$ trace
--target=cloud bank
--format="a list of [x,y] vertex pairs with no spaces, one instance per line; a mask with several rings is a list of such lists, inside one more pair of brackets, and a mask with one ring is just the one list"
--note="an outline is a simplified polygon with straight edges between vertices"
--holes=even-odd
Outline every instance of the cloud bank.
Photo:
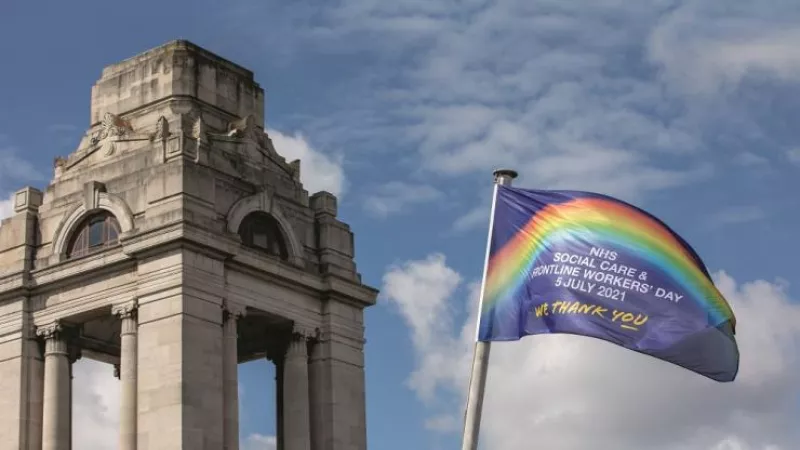
[[286,134],[271,128],[268,133],[278,153],[290,162],[297,159],[301,159],[301,180],[306,190],[313,194],[319,191],[327,191],[337,196],[341,196],[344,192],[346,187],[345,176],[341,158],[333,157],[314,149],[309,143],[305,136],[300,133]]
[[[549,0],[394,1],[353,0],[321,4],[304,1],[286,5],[248,3],[241,11],[252,17],[275,8],[291,20],[252,34],[272,43],[276,35],[286,39],[280,51],[304,65],[309,51],[349,58],[363,67],[353,77],[330,78],[331,88],[346,94],[348,102],[332,101],[326,116],[306,120],[310,130],[335,130],[336,140],[349,149],[367,145],[360,154],[386,147],[388,160],[406,163],[413,158],[414,170],[442,183],[474,181],[499,166],[516,168],[529,187],[564,188],[598,191],[636,202],[655,192],[706,180],[725,172],[721,167],[731,163],[746,167],[763,166],[769,156],[796,159],[784,144],[795,140],[765,110],[796,96],[800,81],[800,60],[795,43],[800,34],[800,10],[789,0],[763,2],[696,0],[663,0],[642,3],[613,0],[564,2]],[[363,135],[376,123],[380,124],[381,136],[364,144]],[[469,229],[472,221],[469,210],[456,228]]]
[[[739,283],[724,272],[717,272],[715,282],[732,305],[739,319],[737,336],[742,354],[739,378],[731,384],[719,384],[659,360],[632,352],[602,341],[566,335],[532,336],[515,343],[495,343],[492,350],[482,431],[482,448],[516,450],[538,447],[556,450],[639,450],[644,448],[656,450],[787,450],[795,448],[800,436],[796,426],[800,390],[795,381],[800,365],[796,344],[800,341],[800,304],[791,300],[786,283],[760,280]],[[460,433],[464,398],[467,389],[476,316],[477,284],[463,285],[461,275],[447,265],[444,255],[433,254],[428,257],[391,267],[384,276],[383,294],[407,322],[417,357],[417,366],[409,378],[409,385],[430,410],[429,429]],[[460,302],[468,291],[470,302]]]

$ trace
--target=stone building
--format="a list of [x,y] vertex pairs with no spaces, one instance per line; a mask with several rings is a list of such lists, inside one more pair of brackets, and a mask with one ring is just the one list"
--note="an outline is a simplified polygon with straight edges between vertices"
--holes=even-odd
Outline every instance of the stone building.
[[363,309],[375,303],[377,290],[363,284],[354,262],[353,233],[337,216],[337,198],[324,191],[310,196],[299,181],[300,161],[288,162],[277,153],[264,129],[264,92],[248,70],[185,41],[175,41],[106,68],[92,90],[90,127],[73,154],[54,161],[54,178],[44,192],[28,187],[15,193],[13,216],[1,222],[0,239],[0,445],[4,450],[65,450],[71,448],[71,364],[78,358],[89,358],[113,365],[120,380],[121,398],[119,445],[120,450],[234,450],[239,447],[237,364],[262,357],[274,362],[278,380],[263,380],[276,386],[279,450],[362,450],[366,449]]

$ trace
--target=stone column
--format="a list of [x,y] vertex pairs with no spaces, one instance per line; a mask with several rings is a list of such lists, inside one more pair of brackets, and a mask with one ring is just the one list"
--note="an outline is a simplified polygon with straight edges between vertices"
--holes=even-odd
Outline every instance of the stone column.
[[72,450],[73,445],[73,418],[74,408],[73,399],[74,381],[73,364],[76,360],[71,357],[68,358],[69,376],[69,396],[68,400],[69,408],[69,412],[68,417],[69,419],[67,427],[69,431],[68,440],[69,444],[68,448]]
[[244,314],[244,308],[229,303],[223,312],[223,384],[224,418],[223,428],[224,440],[224,450],[239,450],[239,416],[238,387],[238,321]]
[[121,388],[120,407],[119,450],[136,450],[137,446],[137,334],[136,302],[131,302],[126,304],[115,306],[112,312],[121,319],[121,329],[120,336],[121,344],[119,374]]
[[70,450],[70,414],[71,410],[70,399],[70,364],[67,343],[61,323],[55,321],[54,323],[37,329],[37,335],[45,338],[45,372],[43,402],[42,450]]
[[276,398],[275,402],[276,426],[276,450],[285,450],[284,441],[284,428],[283,391],[283,375],[284,359],[282,355],[274,360],[275,368],[275,392]]
[[[361,313],[354,308],[349,310],[355,314],[344,314],[341,308],[336,315],[330,313],[328,317],[340,318],[356,316],[358,322],[345,322],[341,325],[323,324],[319,334],[315,336],[309,359],[309,377],[312,420],[312,450],[367,449],[365,398],[363,340]],[[340,308],[345,305],[328,302],[329,307]],[[335,332],[330,329],[337,327]]]
[[44,382],[44,358],[45,346],[36,337],[35,329],[33,329],[32,337],[35,338],[28,343],[28,350],[32,356],[29,362],[29,372],[23,372],[23,376],[27,376],[30,384],[28,385],[29,401],[28,421],[29,425],[27,434],[28,434],[29,449],[34,450],[38,450],[42,449],[42,430],[43,408]]
[[282,400],[283,408],[283,439],[285,450],[310,450],[311,446],[309,387],[308,356],[307,344],[312,333],[295,328],[290,340],[283,363],[283,396]]
[[324,450],[324,441],[326,434],[326,429],[329,425],[326,420],[326,415],[327,411],[324,406],[325,398],[323,393],[325,389],[325,378],[326,373],[325,360],[323,356],[323,348],[318,339],[311,346],[309,358],[309,391],[310,413],[311,437],[312,450]]
[[73,449],[73,428],[74,406],[73,398],[74,388],[74,377],[73,366],[76,361],[81,358],[81,349],[77,347],[68,345],[67,353],[68,351],[69,373],[69,425],[68,423],[69,435],[68,440],[70,449]]

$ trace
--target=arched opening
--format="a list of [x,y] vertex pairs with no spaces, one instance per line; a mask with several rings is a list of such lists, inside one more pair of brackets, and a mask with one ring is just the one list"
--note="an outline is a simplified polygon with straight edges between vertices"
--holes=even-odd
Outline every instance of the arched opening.
[[278,411],[282,404],[281,368],[289,334],[292,328],[291,322],[283,318],[253,309],[248,309],[247,315],[238,320],[237,329],[238,374],[239,392],[239,426],[240,448],[279,449],[285,448],[280,440],[283,414]]
[[120,414],[120,390],[119,381],[115,376],[114,367],[110,364],[89,358],[83,357],[72,364],[72,439],[72,449],[107,449],[115,448],[119,438]]
[[261,251],[284,260],[288,260],[289,255],[287,245],[279,223],[275,218],[268,214],[263,212],[253,212],[246,216],[241,223],[238,232],[244,245]]
[[244,449],[278,449],[277,437],[278,433],[277,427],[276,370],[274,363],[262,358],[240,363],[238,372],[239,376],[239,431],[240,447]]
[[111,314],[110,308],[106,307],[76,314],[69,317],[69,325],[65,325],[64,332],[60,337],[66,340],[70,356],[70,377],[71,435],[72,449],[106,449],[117,448],[120,436],[121,402],[121,384],[119,371],[121,362],[121,319]]
[[85,219],[75,230],[72,238],[69,243],[67,251],[67,258],[72,258],[84,256],[107,248],[117,244],[120,231],[120,226],[118,220],[109,212],[104,211],[93,215]]

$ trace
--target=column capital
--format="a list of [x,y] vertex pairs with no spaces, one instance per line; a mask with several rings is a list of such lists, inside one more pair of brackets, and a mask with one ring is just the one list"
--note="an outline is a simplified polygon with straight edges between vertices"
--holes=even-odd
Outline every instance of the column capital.
[[309,326],[295,323],[292,328],[287,345],[284,356],[285,359],[293,359],[298,357],[303,358],[307,358],[308,354],[308,346],[316,340],[319,333],[318,328],[314,328]]
[[63,321],[57,319],[51,323],[36,328],[36,334],[45,340],[44,383],[42,394],[42,442],[39,448],[48,449],[61,449],[68,448],[71,435],[71,364],[70,357],[75,355],[70,353],[67,343],[69,329]]
[[55,320],[47,324],[35,326],[35,335],[46,340],[53,339],[63,339],[68,340],[75,336],[78,332],[79,326],[60,319],[55,319]]
[[57,319],[48,324],[36,327],[36,335],[45,340],[44,356],[58,354],[67,356],[72,363],[79,355],[74,347],[69,349],[68,342],[72,336],[68,333],[75,330],[59,319]]
[[320,333],[320,329],[315,327],[302,324],[295,323],[292,328],[291,335],[292,340],[302,340],[309,341],[318,340]]
[[239,450],[239,415],[238,382],[238,341],[239,337],[238,320],[247,314],[243,305],[225,299],[222,309],[223,327],[223,399],[224,411],[223,430],[224,450]]
[[292,338],[289,343],[283,365],[278,370],[282,371],[281,385],[282,395],[280,416],[282,416],[280,435],[284,448],[288,450],[309,450],[311,446],[310,408],[309,397],[310,391],[309,378],[308,355],[309,340],[317,333],[315,328],[296,323],[292,328]]
[[237,320],[242,318],[242,317],[246,316],[246,306],[233,302],[226,301],[222,306],[223,312],[223,320],[227,321],[229,319]]
[[135,317],[138,307],[138,303],[136,300],[132,300],[122,303],[116,304],[112,306],[112,314],[119,317],[121,319],[131,318]]
[[64,326],[60,320],[56,320],[51,323],[46,325],[40,326],[36,326],[36,335],[43,338],[47,340],[57,338],[64,330]]

